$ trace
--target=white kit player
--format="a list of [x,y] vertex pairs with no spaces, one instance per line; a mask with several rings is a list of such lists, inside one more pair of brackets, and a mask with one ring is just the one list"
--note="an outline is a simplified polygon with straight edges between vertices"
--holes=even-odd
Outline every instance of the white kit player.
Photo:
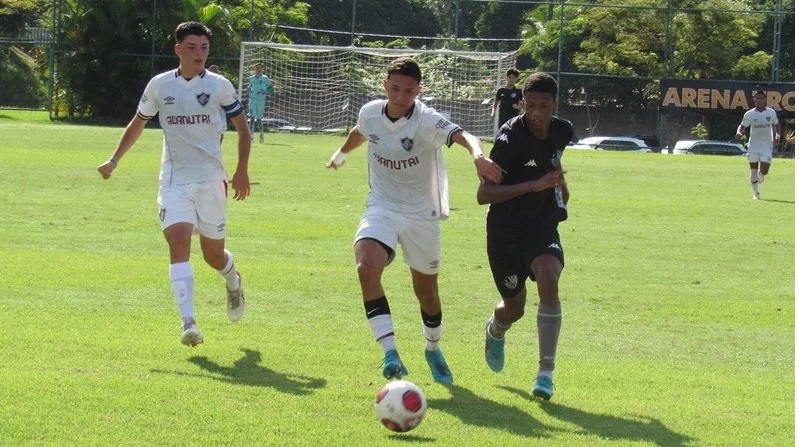
[[483,156],[481,141],[416,99],[421,90],[422,71],[414,60],[402,56],[389,64],[384,85],[387,99],[369,102],[361,108],[356,126],[350,132],[345,142],[330,158],[327,168],[338,169],[345,163],[348,153],[368,141],[369,192],[365,211],[356,232],[354,244],[355,259],[367,318],[374,336],[384,352],[383,375],[387,378],[400,378],[408,373],[398,354],[390,308],[381,281],[383,270],[392,262],[398,244],[402,247],[404,262],[410,267],[413,289],[420,306],[424,336],[426,340],[425,357],[435,381],[442,383],[452,383],[453,377],[440,348],[442,313],[437,280],[441,254],[440,220],[448,216],[447,178],[442,156],[442,145],[450,146],[454,142],[466,148],[473,158],[480,180],[496,182],[501,179],[501,169]]
[[750,168],[750,180],[753,193],[753,199],[760,200],[759,184],[763,182],[770,169],[774,145],[779,144],[780,134],[780,126],[775,110],[766,106],[766,94],[762,91],[757,91],[753,96],[755,107],[745,112],[736,134],[738,140],[743,139],[746,129],[749,128],[748,153],[748,160]]
[[251,142],[245,114],[233,86],[227,79],[203,68],[209,54],[211,30],[202,23],[186,22],[177,26],[175,52],[179,59],[179,68],[159,74],[150,80],[140,100],[136,114],[127,126],[111,158],[97,168],[103,178],[108,180],[125,153],[133,146],[143,131],[147,122],[157,114],[164,134],[160,181],[157,201],[163,233],[169,246],[170,260],[169,275],[175,300],[183,321],[182,344],[194,347],[204,339],[196,324],[194,304],[194,275],[189,261],[192,233],[197,230],[204,260],[224,278],[227,291],[227,310],[229,319],[234,322],[242,317],[245,307],[241,278],[235,266],[233,256],[225,247],[227,224],[227,176],[222,157],[220,128],[226,117],[235,125],[238,136],[238,162],[231,182],[235,200],[244,200],[250,193],[248,162]]

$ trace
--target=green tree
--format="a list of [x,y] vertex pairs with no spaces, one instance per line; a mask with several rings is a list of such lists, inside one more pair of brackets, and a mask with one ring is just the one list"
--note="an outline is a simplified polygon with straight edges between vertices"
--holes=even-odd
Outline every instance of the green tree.
[[[6,106],[38,108],[44,106],[46,89],[43,78],[38,70],[41,59],[41,53],[40,49],[30,45],[16,44],[0,46],[0,86],[0,104]],[[0,37],[9,38],[17,38],[23,35],[26,27],[35,25],[40,9],[39,5],[34,0],[8,0],[0,4]]]

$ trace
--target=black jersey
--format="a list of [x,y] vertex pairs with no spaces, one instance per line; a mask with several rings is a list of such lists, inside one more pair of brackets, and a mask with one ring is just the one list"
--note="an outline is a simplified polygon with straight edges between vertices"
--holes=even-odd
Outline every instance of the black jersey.
[[[497,135],[490,156],[505,172],[502,185],[510,185],[535,180],[560,167],[560,159],[566,146],[574,135],[573,126],[569,121],[556,117],[552,118],[548,140],[540,140],[533,135],[529,129],[524,114],[505,123]],[[566,219],[566,208],[559,201],[554,189],[550,188],[539,192],[530,192],[503,202],[490,204],[487,219],[487,227],[490,237],[515,239],[534,231],[547,231],[556,229],[558,222]]]
[[519,104],[522,100],[522,90],[517,88],[511,89],[503,87],[497,90],[495,98],[496,102],[498,102],[498,110],[499,126],[501,126],[508,120],[518,115],[520,110],[512,108],[514,104]]

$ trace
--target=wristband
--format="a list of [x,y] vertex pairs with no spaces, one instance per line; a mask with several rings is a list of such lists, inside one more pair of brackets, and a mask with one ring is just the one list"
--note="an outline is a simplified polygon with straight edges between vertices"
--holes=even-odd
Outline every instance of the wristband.
[[346,160],[347,156],[348,155],[339,149],[330,157],[330,162],[337,167],[343,165]]
[[118,162],[112,158],[107,161],[111,162],[115,167],[118,165]]

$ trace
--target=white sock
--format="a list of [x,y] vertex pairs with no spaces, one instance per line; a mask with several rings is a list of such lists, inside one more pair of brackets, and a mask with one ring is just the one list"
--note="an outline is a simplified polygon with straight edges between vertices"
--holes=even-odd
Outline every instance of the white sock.
[[238,274],[235,268],[234,259],[232,253],[225,249],[224,251],[226,255],[227,259],[226,266],[222,269],[217,271],[225,278],[226,288],[229,290],[237,290],[240,286],[240,279]]
[[188,319],[194,320],[194,301],[193,296],[194,282],[194,278],[191,266],[189,262],[183,262],[181,263],[171,264],[169,270],[169,274],[175,302],[182,317],[187,320]]
[[434,351],[438,349],[440,340],[442,332],[442,325],[438,325],[438,326],[434,328],[428,327],[423,325],[423,334],[425,338],[426,342],[426,350],[430,351]]
[[390,314],[384,314],[368,319],[371,328],[376,341],[378,342],[385,353],[391,350],[396,350],[395,335],[394,336],[393,322]]
[[551,381],[553,378],[553,371],[551,370],[540,370],[539,368],[537,375],[537,377],[548,377]]

